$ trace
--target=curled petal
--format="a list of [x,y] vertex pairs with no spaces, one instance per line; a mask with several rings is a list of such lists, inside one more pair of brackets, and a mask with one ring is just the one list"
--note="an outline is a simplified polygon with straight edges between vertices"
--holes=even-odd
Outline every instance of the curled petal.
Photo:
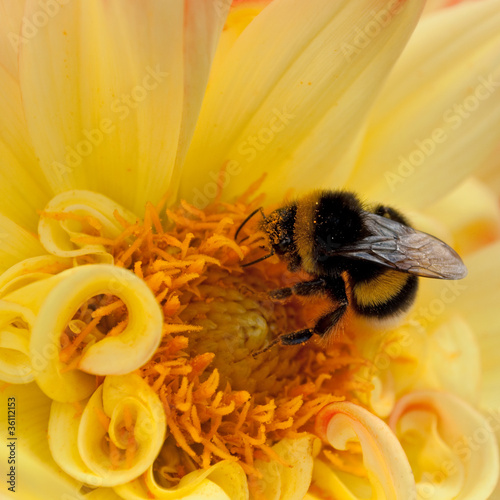
[[63,258],[49,255],[34,257],[26,259],[14,265],[4,272],[0,277],[0,297],[7,295],[29,284],[45,278],[50,277],[73,266],[70,259]]
[[96,242],[89,241],[89,236],[96,236],[100,238],[113,239],[120,235],[124,229],[114,216],[115,210],[128,224],[133,224],[137,220],[133,214],[103,195],[89,191],[75,190],[61,193],[53,198],[47,205],[41,215],[38,228],[40,240],[45,249],[50,253],[62,257],[74,257],[92,254],[101,256],[102,260],[107,263],[112,263],[112,257],[106,250],[104,245]]
[[357,375],[363,386],[367,383],[371,384],[372,389],[368,391],[362,390],[357,393],[358,398],[378,416],[384,419],[391,413],[398,395],[406,392],[420,380],[425,369],[425,361],[428,357],[429,341],[427,335],[416,321],[411,320],[396,329],[382,332],[368,329],[360,331],[360,335],[356,336],[355,342],[362,355],[368,362],[366,366],[362,366]]
[[255,467],[263,476],[255,482],[255,487],[261,498],[268,500],[302,500],[309,488],[312,476],[314,446],[318,440],[312,435],[308,434],[296,439],[284,438],[271,448],[281,461],[273,460],[269,461],[255,460]]
[[82,400],[77,407],[74,403],[64,403],[53,401],[51,407],[48,428],[48,437],[49,447],[53,458],[58,465],[68,474],[72,477],[92,487],[98,487],[102,485],[102,480],[100,476],[92,471],[83,461],[78,450],[77,442],[78,438],[78,430],[81,422],[82,410],[79,406],[86,406],[88,400]]
[[[108,376],[101,387],[92,395],[83,413],[78,432],[78,449],[83,461],[90,469],[101,477],[103,486],[113,486],[133,480],[150,466],[158,454],[164,441],[166,430],[166,419],[162,404],[157,395],[142,378],[134,374],[119,376]],[[109,425],[104,425],[103,418],[109,420]]]
[[70,475],[93,486],[113,486],[131,481],[140,475],[152,464],[163,444],[166,430],[166,421],[163,407],[158,397],[145,381],[135,374],[122,376],[109,376],[86,403],[82,415],[76,414],[74,404],[53,402],[49,424],[49,439],[51,451],[57,463]]
[[126,500],[148,500],[152,497],[159,500],[211,500],[215,499],[222,500],[248,500],[249,496],[247,477],[239,464],[227,460],[223,460],[204,470],[196,470],[184,476],[175,487],[169,488],[160,486],[156,480],[152,465],[147,471],[143,479],[137,479],[129,483],[114,487],[115,491]]
[[[391,500],[401,499],[406,500],[415,494],[415,483],[409,463],[404,451],[396,437],[388,426],[384,422],[364,408],[349,402],[338,402],[326,406],[318,415],[316,422],[316,430],[319,436],[337,450],[346,450],[352,442],[359,442],[363,455],[363,463],[367,472],[369,483],[372,489],[372,498]],[[326,489],[328,485],[321,485]]]
[[35,316],[31,310],[18,304],[0,300],[0,380],[12,383],[27,383],[32,381],[35,375],[31,363],[29,353],[29,337],[35,321]]
[[481,367],[481,359],[477,339],[467,322],[457,314],[444,321],[429,334],[429,344],[427,369],[421,378],[421,387],[441,389],[456,395],[472,404],[477,402],[480,395]]
[[[40,308],[32,334],[30,348],[32,360],[37,359],[39,367],[36,380],[44,392],[54,400],[64,402],[77,401],[89,396],[93,389],[93,379],[88,373],[100,375],[129,373],[149,360],[160,342],[163,322],[161,311],[151,291],[144,282],[129,271],[109,265],[88,265],[67,270],[46,281],[57,279],[57,283],[47,296]],[[60,360],[60,336],[66,326],[80,306],[89,299],[104,292],[115,295],[123,301],[128,310],[129,316],[128,324],[121,334],[103,339],[85,350],[79,362],[78,369],[67,370],[67,365]]]
[[417,482],[417,490],[420,497],[432,499],[487,499],[494,489],[499,475],[498,445],[489,421],[482,415],[457,397],[449,393],[439,391],[418,391],[404,396],[396,405],[389,422],[391,427],[399,438],[409,457]]

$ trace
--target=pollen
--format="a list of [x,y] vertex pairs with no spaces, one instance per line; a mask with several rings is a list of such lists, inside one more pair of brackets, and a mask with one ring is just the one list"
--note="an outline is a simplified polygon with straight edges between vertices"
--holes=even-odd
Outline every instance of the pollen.
[[[115,217],[124,229],[120,236],[106,240],[97,233],[96,222],[89,220],[80,221],[90,228],[85,244],[104,244],[114,259],[115,265],[128,269],[144,281],[153,292],[164,316],[162,341],[151,359],[137,371],[158,395],[167,417],[167,436],[161,452],[155,463],[155,470],[160,482],[166,486],[175,484],[186,474],[194,470],[208,467],[221,460],[238,461],[250,479],[260,477],[254,463],[257,459],[283,461],[271,447],[283,438],[296,437],[305,431],[314,433],[314,418],[323,407],[335,401],[355,400],[354,393],[360,393],[355,371],[363,363],[348,335],[335,337],[326,344],[312,341],[300,346],[276,346],[256,356],[251,353],[263,348],[276,336],[311,326],[324,304],[318,301],[305,303],[294,297],[286,301],[274,301],[269,298],[269,291],[300,281],[274,256],[253,266],[242,267],[241,263],[251,254],[265,252],[265,237],[257,232],[237,244],[234,237],[236,230],[251,211],[258,207],[262,199],[254,195],[255,186],[232,204],[216,201],[203,211],[183,201],[177,208],[165,210],[160,206],[147,205],[144,219],[130,225],[115,212]],[[75,367],[86,345],[109,335],[117,335],[128,325],[127,309],[118,297],[102,294],[82,306],[61,337],[61,361],[68,363],[68,369]],[[127,458],[135,453],[135,441],[131,438],[124,453]],[[323,455],[330,461],[341,460],[330,452]]]

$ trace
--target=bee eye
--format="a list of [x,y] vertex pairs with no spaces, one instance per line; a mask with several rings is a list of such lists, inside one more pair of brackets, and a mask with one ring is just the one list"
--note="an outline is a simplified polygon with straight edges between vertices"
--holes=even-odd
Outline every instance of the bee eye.
[[284,237],[279,241],[278,245],[278,248],[280,252],[286,252],[291,242],[291,239],[288,237]]

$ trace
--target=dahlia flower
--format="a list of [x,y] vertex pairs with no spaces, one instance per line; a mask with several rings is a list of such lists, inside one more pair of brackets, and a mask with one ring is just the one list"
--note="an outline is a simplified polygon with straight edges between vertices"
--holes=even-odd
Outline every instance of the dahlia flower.
[[[222,500],[415,499],[488,499],[498,491],[500,320],[496,310],[500,297],[500,211],[498,203],[498,146],[500,142],[500,0],[449,2],[424,0],[285,0],[261,1],[189,0],[0,0],[0,272],[0,373],[2,401],[2,496],[27,499],[218,499]],[[422,280],[417,301],[406,317],[393,325],[371,325],[350,314],[324,343],[314,338],[302,346],[277,346],[252,357],[277,335],[309,326],[325,306],[324,300],[271,301],[268,292],[299,280],[276,256],[248,267],[240,265],[259,252],[264,234],[251,231],[237,241],[234,233],[251,211],[262,206],[267,213],[288,198],[317,188],[354,190],[366,201],[392,204],[407,214],[414,226],[446,240],[463,256],[470,275],[463,281]]]

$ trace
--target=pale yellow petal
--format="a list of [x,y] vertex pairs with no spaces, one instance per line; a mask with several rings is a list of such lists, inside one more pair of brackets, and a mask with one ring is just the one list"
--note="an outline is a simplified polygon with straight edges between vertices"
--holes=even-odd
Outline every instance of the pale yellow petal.
[[0,276],[0,298],[36,281],[50,277],[72,267],[72,263],[71,259],[67,259],[50,255],[43,255],[43,256],[28,258],[12,266],[2,274]]
[[[103,384],[97,389],[88,402],[82,414],[78,430],[78,450],[85,465],[100,478],[100,484],[104,486],[114,486],[128,482],[138,477],[153,463],[163,444],[166,431],[166,421],[164,409],[158,396],[142,378],[134,373],[121,376],[107,376]],[[118,454],[118,458],[112,459],[113,453],[107,450],[108,442],[113,444]],[[109,419],[109,429],[105,429],[102,423],[102,413]],[[127,453],[131,445],[134,453]]]
[[500,207],[497,196],[484,184],[474,178],[469,178],[444,198],[428,208],[425,213],[439,221],[450,230],[453,236],[454,247],[460,255],[470,253],[483,247],[500,237]]
[[[9,402],[15,402],[11,398],[15,398],[16,418],[16,458],[16,493],[10,493],[7,498],[27,500],[50,500],[67,498],[74,500],[84,500],[79,491],[82,484],[65,475],[53,460],[47,442],[47,425],[51,402],[34,383],[11,386],[5,389],[2,395],[6,410]],[[0,459],[3,464],[7,464],[7,454],[11,450],[3,445],[0,449]],[[0,428],[6,429],[7,410],[0,417]],[[4,492],[5,481],[0,491]]]
[[219,64],[223,64],[230,50],[238,38],[252,21],[272,0],[247,0],[249,1],[232,2],[225,24],[218,43],[212,66],[212,71],[215,72],[221,71],[218,68]]
[[487,419],[476,410],[452,394],[441,391],[421,391],[408,394],[399,401],[390,419],[390,425],[399,438],[409,458],[417,483],[419,498],[464,500],[469,499],[487,499],[494,488],[499,475],[498,445],[493,431]]
[[466,3],[422,19],[386,84],[371,115],[367,132],[354,174],[348,182],[349,186],[374,199],[395,201],[403,206],[424,207],[436,200],[455,187],[480,165],[500,141],[500,1],[486,0],[481,2]]
[[[478,342],[481,355],[482,369],[481,386],[479,395],[480,397],[480,407],[485,410],[500,412],[500,329],[494,334],[481,337]],[[500,428],[497,423],[497,429]]]
[[500,242],[496,242],[464,258],[470,274],[466,278],[456,283],[456,299],[451,302],[451,307],[465,318],[478,336],[497,335],[500,331],[500,316],[498,312],[498,305],[500,301],[500,258]]
[[[176,160],[177,168],[182,165],[193,134],[204,95],[212,62],[225,21],[232,2],[215,0],[185,0],[184,21],[184,90],[182,123]],[[178,168],[176,172],[179,176],[182,171]]]
[[[94,0],[64,2],[59,12],[37,34],[35,43],[22,44],[20,52],[20,81],[28,126],[35,150],[50,185],[55,192],[78,188],[101,192],[141,215],[147,200],[155,202],[164,194],[172,174],[178,144],[183,106],[183,34],[184,6],[182,1],[162,2],[148,0],[138,3],[131,0],[112,0],[105,2]],[[27,0],[25,16],[32,17],[40,8],[39,0]]]
[[417,320],[410,317],[401,325],[391,330],[383,329],[373,330],[364,325],[356,337],[355,342],[361,355],[369,362],[357,372],[357,380],[362,382],[361,387],[371,384],[373,389],[368,392],[363,390],[356,394],[358,398],[379,417],[384,418],[390,414],[398,397],[403,394],[420,381],[425,370],[425,363],[429,356],[430,345],[427,333]]
[[[162,314],[153,294],[146,284],[130,271],[108,265],[87,265],[66,270],[55,276],[29,285],[5,298],[24,305],[22,301],[33,300],[31,307],[37,312],[37,319],[31,335],[30,344],[30,352],[32,364],[36,371],[36,381],[45,393],[56,401],[65,402],[79,401],[93,393],[95,378],[89,374],[107,375],[128,373],[136,369],[150,359],[161,339],[163,321]],[[123,300],[129,313],[129,320],[124,331],[118,335],[105,338],[95,343],[87,345],[78,364],[79,369],[67,370],[67,365],[60,357],[61,346],[60,339],[61,333],[80,306],[92,297],[103,293],[109,293]],[[33,299],[29,299],[27,295],[33,295]]]
[[[2,66],[10,73],[13,78],[18,79],[18,60],[19,48],[21,44],[25,43],[36,34],[37,27],[33,25],[33,20],[24,20],[24,27],[23,24],[23,17],[25,0],[0,0],[0,66]],[[31,21],[31,26],[29,26],[27,21]]]
[[158,482],[155,472],[155,466],[150,467],[145,473],[144,480],[138,479],[126,484],[114,488],[125,500],[149,500],[152,495],[159,500],[210,500],[216,498],[222,500],[248,500],[249,496],[247,477],[239,463],[223,460],[206,469],[199,469],[184,475],[176,486],[168,487],[161,486]]
[[414,387],[441,389],[451,393],[474,405],[478,402],[480,395],[480,389],[482,362],[477,340],[471,326],[458,315],[454,315],[447,320],[440,322],[436,328],[429,332],[427,365],[426,370]]
[[36,230],[37,212],[49,199],[50,190],[46,182],[32,148],[26,125],[20,90],[18,82],[0,65],[0,108],[2,112],[0,116],[0,212],[27,229]]
[[313,466],[314,445],[317,440],[313,435],[307,434],[296,439],[284,438],[272,447],[283,463],[273,460],[269,461],[255,460],[255,467],[262,476],[253,481],[252,487],[256,490],[252,493],[259,498],[266,498],[266,500],[302,500],[309,488],[311,482]]
[[40,241],[48,253],[61,257],[69,258],[87,255],[94,255],[101,259],[99,263],[113,264],[114,258],[103,245],[98,243],[78,242],[88,236],[89,232],[88,227],[92,230],[98,232],[99,237],[113,240],[123,232],[124,228],[120,223],[114,212],[128,224],[134,224],[137,220],[136,216],[112,200],[98,193],[81,190],[70,190],[53,197],[41,213],[38,228]]
[[3,272],[13,265],[27,258],[38,256],[46,253],[36,237],[18,225],[7,217],[0,214],[0,272]]
[[29,349],[29,341],[32,329],[35,322],[35,316],[31,310],[25,307],[6,301],[0,300],[0,380],[12,383],[25,383],[32,382],[35,376],[35,372],[31,364]]
[[319,414],[316,421],[316,428],[318,435],[336,449],[345,450],[353,443],[360,443],[363,455],[363,464],[367,474],[367,479],[361,484],[358,477],[352,482],[358,491],[363,491],[365,495],[371,493],[372,498],[389,500],[396,499],[402,499],[406,500],[415,494],[415,485],[413,475],[407,458],[400,444],[391,430],[383,421],[364,408],[349,402],[341,402],[328,405]]
[[341,185],[350,170],[357,152],[358,136],[369,108],[387,73],[403,48],[415,25],[422,6],[420,1],[395,3],[376,0],[365,0],[358,2],[332,2],[328,0],[315,0],[304,5],[294,0],[276,0],[268,5],[246,28],[211,77],[185,168],[180,196],[199,206],[205,206],[217,195],[217,175],[225,167],[221,181],[226,197],[241,192],[253,181],[265,172],[269,174],[262,188],[276,199],[280,199],[287,187],[306,189],[320,185]]
[[477,176],[498,196],[500,195],[500,141],[495,148],[481,166],[477,172]]
[[483,1],[481,0],[427,0],[423,14],[428,15],[433,13],[438,10],[452,8],[457,5],[465,1]]
[[82,412],[89,400],[83,400],[76,405],[69,403],[52,402],[48,426],[48,444],[52,457],[59,466],[63,470],[72,477],[92,487],[96,488],[102,486],[102,480],[100,476],[92,471],[83,461],[79,453],[77,444],[78,438],[78,432],[81,420]]
[[498,305],[500,301],[500,289],[498,285],[500,281],[500,242],[497,242],[467,257],[465,261],[469,269],[469,275],[463,282],[464,289],[460,293],[451,307],[464,317],[475,334],[481,358],[482,382],[480,397],[480,407],[487,409],[500,409],[500,386],[499,382],[500,352],[500,316],[498,312]]

